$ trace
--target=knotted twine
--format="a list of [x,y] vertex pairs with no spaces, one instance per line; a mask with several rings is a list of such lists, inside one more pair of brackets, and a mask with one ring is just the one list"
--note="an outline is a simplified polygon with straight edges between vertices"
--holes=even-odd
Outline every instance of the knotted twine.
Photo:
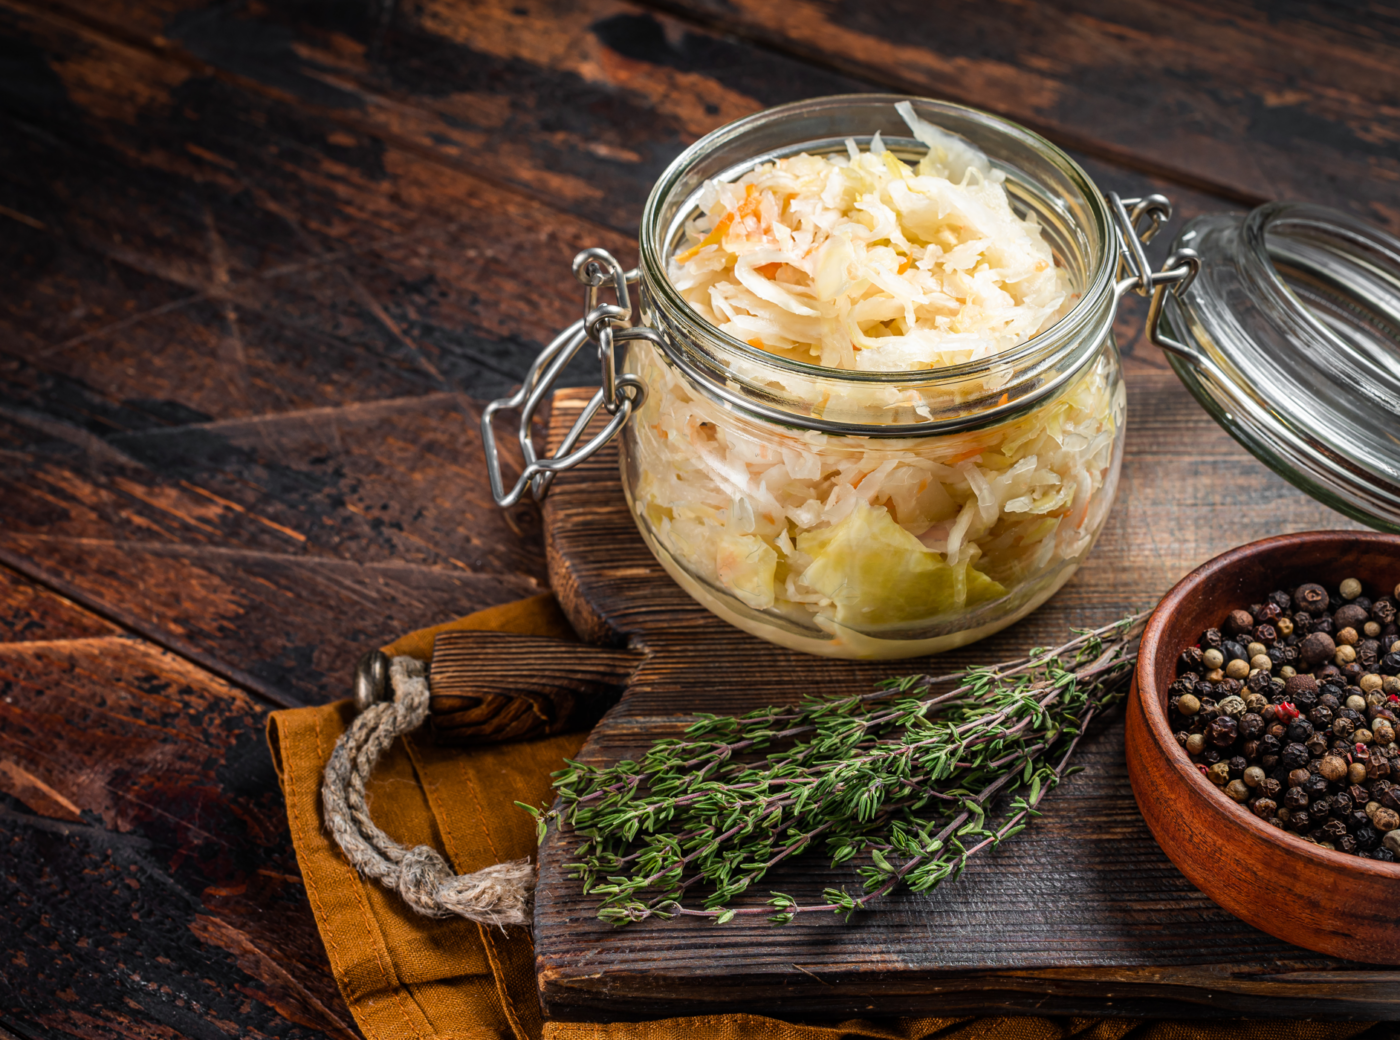
[[326,825],[356,871],[397,892],[414,911],[428,917],[442,918],[456,915],[491,926],[530,925],[536,876],[528,858],[490,866],[471,874],[456,875],[439,852],[428,846],[405,847],[387,835],[371,819],[366,800],[366,784],[382,754],[401,736],[419,728],[428,717],[429,691],[424,662],[405,656],[392,658],[388,672],[394,699],[373,704],[363,709],[337,742],[323,775],[322,796]]

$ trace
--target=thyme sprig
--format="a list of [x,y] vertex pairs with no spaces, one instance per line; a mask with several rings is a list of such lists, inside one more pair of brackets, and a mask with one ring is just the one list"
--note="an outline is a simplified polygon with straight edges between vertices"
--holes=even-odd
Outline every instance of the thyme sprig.
[[[541,842],[552,825],[576,844],[570,869],[588,894],[600,897],[599,918],[621,925],[654,917],[699,916],[723,923],[742,915],[765,915],[776,924],[790,923],[798,913],[825,911],[848,917],[903,885],[920,892],[959,875],[969,857],[1021,831],[1047,792],[1070,773],[1069,761],[1090,721],[1121,698],[1136,659],[1136,633],[1146,614],[1137,614],[1010,662],[941,676],[917,675],[887,681],[865,695],[769,707],[741,716],[698,715],[683,739],[659,740],[642,757],[601,768],[571,760],[555,775],[556,807],[546,810],[524,805],[536,818]],[[864,892],[827,888],[819,903],[804,904],[779,891],[757,905],[731,905],[778,865],[821,841],[833,866],[855,860]]]

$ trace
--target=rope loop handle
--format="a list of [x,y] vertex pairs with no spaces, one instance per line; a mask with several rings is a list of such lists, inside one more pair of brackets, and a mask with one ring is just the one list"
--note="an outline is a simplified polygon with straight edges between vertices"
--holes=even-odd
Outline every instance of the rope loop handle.
[[[403,655],[390,660],[376,650],[362,658],[356,675],[355,698],[360,713],[338,740],[323,775],[322,798],[326,826],[351,864],[364,877],[372,878],[399,894],[416,913],[435,918],[458,916],[490,926],[530,926],[536,875],[528,858],[493,865],[471,874],[457,875],[439,852],[428,846],[407,847],[395,841],[372,821],[366,797],[366,785],[379,759],[396,739],[422,726],[428,714],[429,690],[424,662]],[[393,699],[384,699],[391,688]]]

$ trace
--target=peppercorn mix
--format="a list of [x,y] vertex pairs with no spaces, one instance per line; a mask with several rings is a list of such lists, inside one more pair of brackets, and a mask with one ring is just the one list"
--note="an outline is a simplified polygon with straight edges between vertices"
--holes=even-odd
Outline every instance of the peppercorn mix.
[[1266,822],[1327,848],[1385,862],[1400,860],[1400,686],[1400,626],[1396,625],[1400,587],[1371,600],[1359,579],[1347,578],[1331,594],[1325,586],[1311,583],[1271,593],[1265,601],[1232,611],[1179,656],[1178,677],[1169,688],[1169,718],[1177,740],[1200,770],[1224,793]]

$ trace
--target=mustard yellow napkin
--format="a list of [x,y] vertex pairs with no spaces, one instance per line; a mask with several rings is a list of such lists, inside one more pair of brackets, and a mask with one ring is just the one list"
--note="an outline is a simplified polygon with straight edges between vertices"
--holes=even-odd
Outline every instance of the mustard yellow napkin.
[[[1365,1030],[1369,1024],[1290,1021],[1199,1023],[1032,1017],[898,1019],[880,1023],[855,1020],[831,1026],[798,1025],[756,1015],[709,1016],[638,1023],[545,1023],[539,1009],[530,936],[523,928],[502,932],[459,919],[433,920],[410,913],[394,894],[358,876],[321,825],[320,778],[336,741],[354,716],[349,701],[274,713],[269,718],[268,738],[286,802],[293,842],[311,906],[339,988],[367,1040],[586,1040],[875,1040],[1063,1040],[1118,1040],[1132,1030],[1135,1040],[1343,1040]],[[430,844],[443,852],[460,874],[535,853],[534,821],[512,803],[538,804],[550,793],[550,773],[578,751],[585,734],[571,734],[522,743],[466,749],[437,747],[429,740],[410,737],[397,743],[382,759],[368,789],[374,821],[402,844]],[[383,650],[429,660],[437,633],[460,629],[489,630],[566,639],[576,639],[553,596],[546,594],[408,634]]]

